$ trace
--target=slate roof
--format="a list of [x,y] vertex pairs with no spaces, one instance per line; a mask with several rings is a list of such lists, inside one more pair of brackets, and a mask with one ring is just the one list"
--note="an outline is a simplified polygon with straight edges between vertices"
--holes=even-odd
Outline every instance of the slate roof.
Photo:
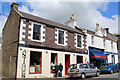
[[50,20],[46,19],[36,16],[35,16],[31,14],[20,11],[19,12],[22,16],[20,17],[25,18],[30,19],[30,20],[42,23],[47,24],[52,26],[56,26],[54,27],[64,29],[66,30],[78,33],[85,35],[84,33],[78,30],[66,25],[55,22]]

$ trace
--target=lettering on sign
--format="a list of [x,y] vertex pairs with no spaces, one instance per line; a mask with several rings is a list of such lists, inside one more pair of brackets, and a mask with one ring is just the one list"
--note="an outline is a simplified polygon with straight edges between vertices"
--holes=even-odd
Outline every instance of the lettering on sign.
[[22,66],[21,71],[22,69],[21,73],[21,75],[22,73],[21,78],[25,78],[26,72],[25,74],[26,70],[26,63],[25,65],[26,55],[27,51],[25,50],[24,49],[22,53],[22,57],[23,63],[22,61]]

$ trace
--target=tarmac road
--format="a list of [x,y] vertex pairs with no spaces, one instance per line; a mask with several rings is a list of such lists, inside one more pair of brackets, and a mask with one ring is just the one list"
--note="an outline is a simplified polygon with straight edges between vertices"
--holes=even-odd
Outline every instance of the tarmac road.
[[[19,80],[120,80],[120,73],[114,73],[112,74],[102,74],[98,77],[93,77],[95,76],[89,77],[84,78],[86,79],[81,79],[78,77],[72,78],[67,77],[69,76],[64,77],[52,78],[46,78],[32,79],[16,79]],[[1,79],[4,80],[16,80],[14,79],[10,79],[4,78],[6,79]]]

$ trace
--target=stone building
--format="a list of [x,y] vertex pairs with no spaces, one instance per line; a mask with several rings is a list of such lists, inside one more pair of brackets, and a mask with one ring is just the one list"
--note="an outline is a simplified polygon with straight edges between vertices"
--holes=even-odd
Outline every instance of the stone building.
[[102,64],[103,63],[116,63],[118,62],[117,41],[115,36],[110,33],[109,33],[107,29],[103,29],[98,25],[100,24],[96,24],[96,32],[92,31],[81,28],[77,25],[77,20],[75,20],[73,14],[70,18],[65,24],[62,24],[55,22],[36,16],[20,11],[19,11],[17,3],[12,3],[10,13],[7,20],[2,33],[3,34],[2,41],[2,63],[3,61],[2,68],[2,75],[7,77],[26,78],[34,78],[49,77],[53,77],[54,75],[54,68],[55,64],[63,63],[63,76],[67,74],[67,70],[70,64],[83,63],[92,63],[96,64],[97,63],[102,63],[98,64],[99,66],[95,65],[98,67]]
[[3,31],[3,35],[2,40],[3,38],[2,47],[2,62],[4,63],[2,66],[2,75],[5,76],[9,77],[26,78],[32,78],[49,77],[53,77],[54,75],[54,65],[58,63],[58,64],[61,63],[63,64],[63,76],[66,75],[67,75],[67,71],[68,67],[70,64],[81,63],[87,63],[88,61],[88,57],[86,45],[86,35],[85,35],[83,30],[82,29],[78,29],[77,22],[72,16],[69,21],[67,21],[65,25],[63,24],[58,23],[29,14],[18,10],[18,4],[14,3],[11,6],[11,10],[8,18],[4,27]]
[[117,39],[118,41],[117,37],[109,32],[109,28],[102,28],[97,22],[96,25],[96,30],[94,31],[86,30],[87,40],[87,45],[89,57],[89,63],[93,63],[95,66],[99,68],[102,64],[103,63],[116,63],[114,64],[118,63],[118,56],[117,43]]

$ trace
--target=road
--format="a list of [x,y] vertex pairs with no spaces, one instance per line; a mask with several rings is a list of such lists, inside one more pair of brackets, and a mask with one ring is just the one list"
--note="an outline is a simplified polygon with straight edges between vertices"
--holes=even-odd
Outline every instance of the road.
[[[119,80],[120,80],[120,73],[116,73],[112,74],[102,74],[98,77],[93,77],[95,76],[89,77],[85,77],[87,78],[83,80]],[[78,78],[74,78],[72,79],[66,78],[66,80],[81,80],[83,79]]]
[[[120,80],[120,73],[115,73],[113,74],[102,74],[98,77],[93,77],[95,76],[89,77],[84,78],[86,79],[81,79],[78,77],[73,78],[65,77],[59,78],[61,77],[55,78],[46,78],[32,79],[17,79],[20,80]],[[4,80],[15,80],[13,79],[1,79]]]

